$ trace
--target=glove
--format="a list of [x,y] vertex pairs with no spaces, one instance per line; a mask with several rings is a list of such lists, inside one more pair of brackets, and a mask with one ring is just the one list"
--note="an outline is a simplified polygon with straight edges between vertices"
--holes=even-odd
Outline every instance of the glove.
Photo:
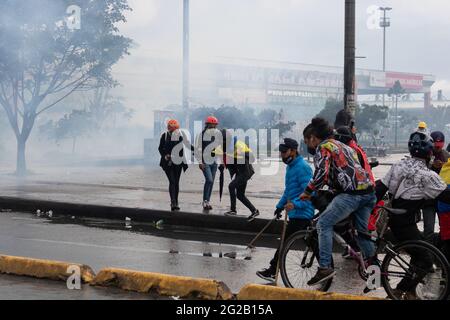
[[281,209],[277,208],[274,213],[274,216],[276,219],[280,219],[282,216],[283,209]]

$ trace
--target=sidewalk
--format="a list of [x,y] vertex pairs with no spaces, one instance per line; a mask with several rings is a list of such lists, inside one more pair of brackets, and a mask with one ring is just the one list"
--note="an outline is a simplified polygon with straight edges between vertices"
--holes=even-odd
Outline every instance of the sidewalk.
[[[126,214],[143,217],[148,220],[163,217],[167,219],[169,214],[173,222],[180,223],[179,214],[169,212],[169,199],[167,179],[160,167],[126,166],[123,167],[33,167],[32,174],[23,179],[18,179],[11,174],[12,168],[0,168],[0,197],[6,197],[2,204],[21,202],[22,206],[15,205],[14,210],[28,210],[44,209],[37,206],[47,206],[51,209],[52,203],[67,213],[71,212],[75,215],[99,216],[103,218],[114,217],[118,219],[126,218]],[[248,184],[247,196],[261,212],[257,222],[248,227],[245,218],[251,213],[238,201],[238,217],[226,217],[222,214],[229,209],[229,197],[227,186],[230,181],[229,173],[225,172],[225,183],[222,201],[219,200],[219,178],[217,174],[211,201],[214,209],[209,212],[203,212],[201,205],[202,200],[203,178],[201,171],[194,165],[181,177],[180,196],[180,204],[184,219],[190,218],[195,221],[194,226],[205,217],[214,227],[223,222],[223,227],[249,231],[259,231],[267,219],[272,219],[274,209],[284,189],[285,165],[278,163],[274,175],[261,175],[261,166],[256,166],[256,174]],[[377,177],[383,176],[390,166],[381,166],[374,171]],[[385,159],[387,163],[394,159]],[[34,201],[19,201],[25,199]]]

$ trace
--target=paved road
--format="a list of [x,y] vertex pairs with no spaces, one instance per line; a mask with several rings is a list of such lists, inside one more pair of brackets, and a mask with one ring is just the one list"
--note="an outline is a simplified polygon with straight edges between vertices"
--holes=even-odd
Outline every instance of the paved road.
[[[42,218],[31,214],[8,212],[0,212],[0,252],[4,254],[56,260],[88,264],[97,272],[104,267],[114,267],[223,280],[234,293],[247,283],[265,283],[254,274],[257,270],[265,267],[273,254],[273,249],[262,247],[250,252],[246,251],[244,245],[252,235],[220,234],[213,234],[205,231],[199,232],[195,230],[166,228],[166,230],[158,230],[149,225],[135,225],[127,226],[119,222],[92,220],[75,220]],[[32,298],[37,291],[40,298],[52,299],[56,292],[64,289],[55,284],[43,284],[39,281],[29,280],[19,281],[0,278],[0,287],[7,287],[0,290],[11,291],[7,288],[14,288],[18,297]],[[337,256],[336,261],[338,276],[331,290],[344,293],[361,294],[364,285],[357,275],[356,269],[352,262],[344,261]],[[123,297],[114,293],[101,293],[89,289],[83,293],[73,296],[73,293],[66,293],[60,298],[68,299],[81,297],[96,298]],[[229,252],[238,252],[238,259],[223,258],[223,254]],[[383,291],[371,294],[384,297]],[[265,245],[271,243],[269,238],[261,243]]]

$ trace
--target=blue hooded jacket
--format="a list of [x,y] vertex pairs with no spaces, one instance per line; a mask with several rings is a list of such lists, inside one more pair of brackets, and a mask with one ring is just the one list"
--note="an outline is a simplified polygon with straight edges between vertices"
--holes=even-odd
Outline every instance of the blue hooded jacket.
[[303,201],[298,198],[305,190],[314,173],[311,168],[300,155],[295,160],[287,166],[285,180],[285,190],[283,195],[276,207],[282,210],[289,200],[295,205],[295,209],[289,212],[289,219],[312,219],[315,209],[310,201]]

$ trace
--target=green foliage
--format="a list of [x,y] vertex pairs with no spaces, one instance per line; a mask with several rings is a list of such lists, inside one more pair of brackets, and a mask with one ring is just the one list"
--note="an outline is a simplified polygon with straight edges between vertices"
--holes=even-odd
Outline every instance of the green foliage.
[[223,128],[247,130],[251,128],[256,129],[278,129],[281,137],[283,136],[293,128],[296,124],[294,121],[285,122],[281,121],[281,113],[271,109],[265,109],[256,115],[254,110],[250,108],[241,109],[239,108],[226,106],[222,106],[219,108],[203,107],[201,108],[193,109],[190,114],[191,121],[203,121],[208,116],[212,115],[218,118],[220,122],[220,126]]
[[[357,106],[356,109],[355,120],[356,118],[356,126],[360,133],[365,132],[373,132],[376,128],[377,124],[387,119],[388,115],[388,107],[373,105],[362,104]],[[331,98],[327,100],[324,109],[316,116],[326,119],[330,124],[334,124],[336,116],[336,114],[344,108],[343,101]]]
[[[24,146],[34,126],[36,118],[42,113],[55,106],[76,91],[84,91],[99,87],[111,87],[117,85],[111,74],[111,69],[120,59],[129,54],[128,50],[132,44],[132,40],[119,34],[118,23],[125,22],[124,12],[131,10],[126,0],[1,0],[0,5],[0,78],[0,104],[6,111],[11,126],[19,143]],[[73,4],[81,7],[81,28],[73,31],[65,25],[66,9]],[[18,172],[26,172],[24,147],[19,148]]]

